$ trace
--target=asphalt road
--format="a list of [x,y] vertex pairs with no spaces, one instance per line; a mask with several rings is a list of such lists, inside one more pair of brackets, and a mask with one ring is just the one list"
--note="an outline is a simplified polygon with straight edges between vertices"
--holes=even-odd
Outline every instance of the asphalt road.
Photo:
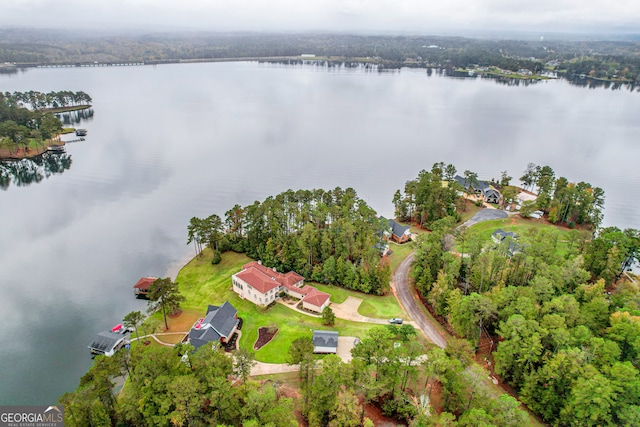
[[446,348],[446,340],[440,335],[438,331],[422,312],[417,305],[416,299],[411,294],[408,282],[408,274],[413,258],[413,252],[402,262],[395,273],[394,280],[397,297],[410,316],[427,337],[435,344],[442,348]]
[[470,227],[480,222],[496,219],[507,218],[508,214],[504,211],[496,209],[488,208],[479,211],[470,219],[464,223],[460,226]]

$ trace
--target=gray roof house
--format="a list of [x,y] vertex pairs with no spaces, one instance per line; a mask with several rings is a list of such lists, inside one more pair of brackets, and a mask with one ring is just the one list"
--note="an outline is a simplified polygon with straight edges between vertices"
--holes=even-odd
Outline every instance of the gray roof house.
[[522,246],[516,242],[517,234],[512,232],[507,232],[501,229],[498,229],[492,233],[492,238],[496,243],[500,243],[504,242],[509,239],[507,250],[508,253],[511,257],[517,253],[522,252]]
[[501,196],[499,191],[493,188],[489,187],[482,189],[482,194],[485,201],[489,203],[493,203],[495,204],[499,203]]
[[477,182],[475,183],[468,182],[465,178],[457,174],[453,179],[457,182],[465,189],[471,189],[478,194],[482,193],[484,189],[490,188],[490,184],[486,181],[477,180]]
[[513,239],[517,238],[517,237],[516,233],[512,232],[507,232],[499,228],[492,233],[492,239],[497,243],[498,243],[504,240],[509,237]]
[[338,331],[329,331],[315,330],[313,334],[314,353],[337,353],[338,341]]
[[189,342],[197,349],[210,342],[226,342],[236,329],[238,325],[237,311],[229,302],[225,302],[222,306],[209,305],[206,316],[195,324],[190,331],[189,336]]
[[123,347],[128,341],[127,336],[123,334],[109,331],[104,331],[98,333],[93,339],[91,343],[88,347],[93,355],[102,354],[109,357],[114,355],[116,351]]

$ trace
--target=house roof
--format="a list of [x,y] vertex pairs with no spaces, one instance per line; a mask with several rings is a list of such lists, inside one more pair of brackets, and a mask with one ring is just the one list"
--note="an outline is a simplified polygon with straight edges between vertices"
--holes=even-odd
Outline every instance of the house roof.
[[410,227],[408,226],[404,226],[398,223],[394,220],[389,218],[388,222],[391,229],[392,234],[398,238],[402,236],[407,232],[409,231]]
[[303,303],[310,304],[319,307],[323,305],[330,297],[330,295],[311,287],[308,288],[312,288],[311,289],[306,296],[302,299]]
[[95,350],[102,352],[108,352],[114,348],[121,340],[125,339],[125,335],[108,331],[104,331],[98,333],[93,339],[91,343],[88,347]]
[[277,287],[282,286],[289,288],[295,287],[296,284],[304,280],[304,277],[294,272],[289,272],[285,274],[280,273],[273,269],[265,266],[258,262],[254,261],[243,266],[243,271],[235,275],[263,294]]
[[486,181],[477,180],[477,185],[472,185],[469,181],[469,184],[466,179],[459,175],[454,176],[454,180],[458,182],[463,188],[467,188],[470,187],[474,189],[476,191],[482,191],[485,189],[490,187],[489,183]]
[[190,342],[197,348],[208,342],[219,341],[221,337],[228,338],[238,322],[236,317],[237,311],[227,300],[222,306],[208,305],[207,314],[201,323],[199,328],[192,328],[189,334]]
[[248,284],[263,294],[271,290],[280,286],[280,283],[275,280],[275,278],[269,276],[256,268],[252,266],[236,274],[236,277],[241,279]]
[[500,196],[500,194],[498,190],[494,189],[489,187],[490,188],[484,188],[482,191],[483,195],[488,198],[489,196],[494,195],[499,198]]
[[495,237],[500,240],[504,240],[505,238],[510,237],[515,239],[517,237],[516,233],[512,232],[507,232],[499,228],[492,233],[492,237]]
[[313,332],[313,336],[312,340],[315,347],[330,347],[337,348],[338,344],[338,331],[328,331],[316,330]]
[[134,288],[143,290],[147,290],[151,284],[158,278],[154,277],[144,277],[140,279],[139,279],[137,283],[133,286]]

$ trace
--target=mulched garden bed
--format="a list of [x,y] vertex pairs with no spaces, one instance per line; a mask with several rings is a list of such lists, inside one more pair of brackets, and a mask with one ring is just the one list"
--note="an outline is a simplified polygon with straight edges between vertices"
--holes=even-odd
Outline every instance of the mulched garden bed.
[[272,326],[270,327],[260,327],[258,330],[258,338],[254,346],[254,350],[258,350],[271,341],[278,331],[278,327]]

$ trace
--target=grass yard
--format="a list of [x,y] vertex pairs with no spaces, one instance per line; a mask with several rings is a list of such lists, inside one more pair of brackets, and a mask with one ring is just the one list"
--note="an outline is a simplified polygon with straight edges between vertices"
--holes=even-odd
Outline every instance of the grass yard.
[[511,216],[507,218],[481,222],[471,227],[469,231],[474,234],[480,235],[483,241],[490,241],[492,233],[499,228],[508,232],[515,232],[517,235],[526,240],[526,235],[535,230],[540,230],[544,229],[549,230],[557,235],[557,244],[556,251],[561,255],[566,254],[569,249],[569,239],[572,233],[588,233],[588,231],[572,230],[556,226],[542,219],[525,219],[518,216]]
[[410,253],[414,251],[416,246],[415,242],[410,241],[403,244],[393,243],[395,242],[389,242],[389,247],[391,252],[392,252],[389,258],[392,276],[396,271],[398,267],[401,263]]
[[384,296],[368,295],[360,292],[349,290],[332,285],[326,285],[314,283],[312,285],[318,289],[331,295],[331,301],[338,304],[343,303],[349,295],[363,300],[357,312],[363,316],[377,318],[406,317],[406,315],[398,303],[394,295],[390,293]]
[[461,210],[457,213],[459,213],[461,218],[459,222],[461,224],[465,222],[475,215],[476,213],[482,209],[482,207],[480,207],[476,206],[473,202],[467,199],[465,199],[465,206],[466,206],[464,211]]
[[[271,342],[254,353],[257,361],[272,363],[285,363],[289,346],[297,338],[311,335],[314,329],[328,329],[340,331],[341,335],[362,337],[372,325],[368,324],[346,321],[338,319],[332,328],[322,326],[321,319],[299,313],[279,304],[266,309],[255,305],[249,301],[241,299],[231,288],[231,276],[241,270],[242,266],[252,260],[245,255],[232,252],[223,253],[221,264],[211,265],[212,252],[207,247],[202,255],[191,260],[178,274],[176,281],[182,294],[187,300],[182,304],[183,314],[175,319],[168,320],[177,322],[184,316],[190,320],[189,328],[197,318],[205,316],[207,304],[219,305],[228,300],[238,311],[238,315],[243,319],[242,336],[239,342],[241,347],[253,351],[253,346],[257,339],[259,327],[276,325],[279,331]],[[391,303],[388,298],[395,300],[393,296],[387,297],[369,296],[335,287],[314,284],[319,289],[332,294],[332,301],[345,300],[347,296],[352,295],[373,301],[374,307],[388,312]],[[178,327],[170,322],[170,331],[178,331]]]

